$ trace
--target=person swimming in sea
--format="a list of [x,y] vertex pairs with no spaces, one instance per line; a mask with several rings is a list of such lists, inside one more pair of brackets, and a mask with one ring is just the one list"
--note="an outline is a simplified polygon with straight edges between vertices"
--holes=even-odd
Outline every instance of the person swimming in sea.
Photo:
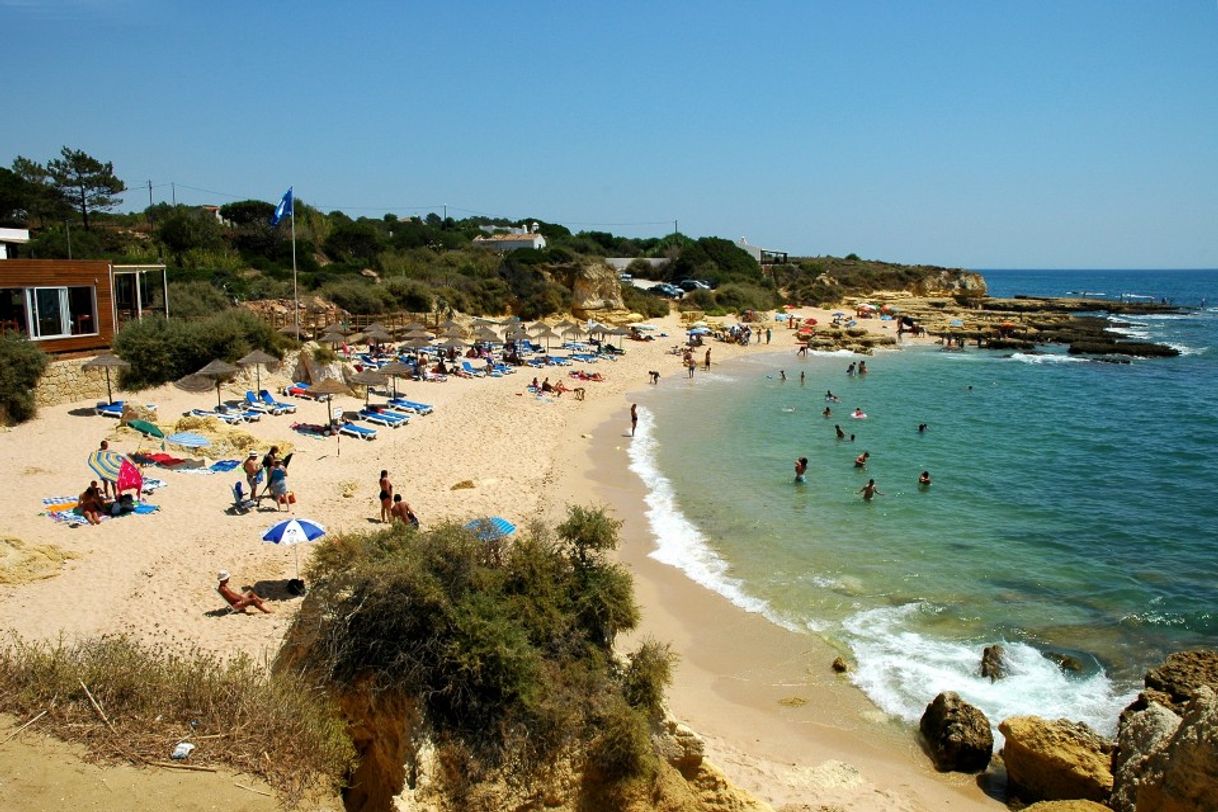
[[835,424],[836,440],[845,440],[847,436],[839,424]]
[[924,470],[919,477],[918,484],[923,489],[929,487],[932,483],[931,477],[928,471]]
[[863,453],[857,456],[854,462],[854,466],[857,468],[864,468],[869,460],[869,451],[864,451]]
[[869,501],[876,495],[884,495],[878,489],[874,479],[869,479],[868,483],[857,492],[862,494],[865,501]]
[[831,411],[830,407],[826,406],[822,412],[823,417],[827,418],[831,417]]
[[856,419],[863,419],[867,417],[866,413],[860,407],[856,407],[854,411],[851,416]]
[[825,400],[828,402],[839,402],[840,399],[829,390],[827,390],[825,396]]
[[917,430],[919,434],[925,433],[929,425],[925,423],[920,423]]
[[804,483],[806,480],[806,473],[808,466],[808,459],[805,457],[801,457],[796,460],[794,465],[795,473],[795,483]]
[[780,370],[780,381],[785,382],[786,380],[785,370]]

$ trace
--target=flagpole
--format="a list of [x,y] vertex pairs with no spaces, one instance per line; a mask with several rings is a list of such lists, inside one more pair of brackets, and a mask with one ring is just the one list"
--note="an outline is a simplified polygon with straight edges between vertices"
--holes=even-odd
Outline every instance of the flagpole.
[[294,320],[295,336],[296,340],[300,340],[299,307],[297,277],[296,242],[295,222],[294,213],[294,200],[291,209],[291,225],[293,284]]

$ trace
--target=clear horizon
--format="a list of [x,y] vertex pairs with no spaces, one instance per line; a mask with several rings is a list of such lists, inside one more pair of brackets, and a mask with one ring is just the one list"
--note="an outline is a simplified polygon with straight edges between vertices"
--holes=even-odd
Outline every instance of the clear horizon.
[[543,219],[570,227],[644,237],[668,234],[675,219],[685,235],[715,235],[802,255],[828,254],[979,269],[1211,269],[1218,259],[1218,4],[1194,0],[1161,6],[1134,2],[858,4],[762,2],[747,9],[712,1],[694,11],[633,2],[609,8],[540,4],[516,12],[470,3],[408,9],[378,2],[338,16],[321,4],[163,6],[144,0],[0,0],[6,19],[5,76],[21,98],[0,138],[0,163],[21,155],[44,162],[66,145],[111,162],[128,187],[123,210],[141,210],[152,199],[198,204],[253,198],[274,202],[291,185],[303,202],[355,216],[436,212]]

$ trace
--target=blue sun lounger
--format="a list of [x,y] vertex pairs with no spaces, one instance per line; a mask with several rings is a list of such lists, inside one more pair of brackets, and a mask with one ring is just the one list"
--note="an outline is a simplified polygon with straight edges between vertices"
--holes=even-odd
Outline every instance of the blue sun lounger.
[[245,418],[238,414],[228,414],[220,413],[215,411],[199,409],[192,409],[189,414],[196,417],[210,417],[218,419],[230,425],[238,425],[245,422]]
[[376,439],[378,433],[375,429],[359,426],[353,423],[347,422],[340,426],[338,430],[340,434],[346,434],[346,435],[370,441]]
[[122,417],[124,401],[117,401],[108,403],[100,402],[95,405],[95,413],[100,416],[110,417],[118,419]]
[[391,406],[409,411],[419,415],[425,415],[430,414],[435,410],[431,405],[402,398],[396,398],[388,401]]
[[368,409],[361,409],[359,413],[361,419],[374,424],[394,428],[398,428],[408,422],[409,418],[405,415],[398,415],[391,413],[380,412]]
[[[263,405],[272,410],[272,414],[289,413],[295,413],[296,409],[295,405],[291,403],[276,400],[267,389],[263,389],[259,391],[259,396]],[[273,410],[280,410],[277,412]]]

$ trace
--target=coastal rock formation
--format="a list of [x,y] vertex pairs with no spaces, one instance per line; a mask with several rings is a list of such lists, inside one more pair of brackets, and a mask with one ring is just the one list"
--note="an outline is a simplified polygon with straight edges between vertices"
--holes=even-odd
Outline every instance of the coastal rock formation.
[[1025,801],[1082,799],[1106,802],[1113,787],[1112,763],[1113,743],[1097,734],[1086,725],[1062,719],[1051,721],[1031,716],[1017,716],[1006,720],[998,726],[1006,740],[1002,753],[1011,790]]
[[1065,672],[1078,674],[1083,672],[1084,666],[1080,659],[1072,655],[1060,652],[1050,651],[1044,651],[1041,655],[1058,665],[1061,670]]
[[945,692],[938,695],[927,707],[920,721],[920,730],[935,766],[939,771],[980,772],[988,766],[992,754],[993,738],[989,722],[983,712],[965,702],[955,692]]
[[1218,651],[1206,649],[1196,649],[1170,654],[1162,665],[1147,672],[1143,681],[1147,688],[1170,696],[1172,710],[1181,712],[1183,705],[1193,698],[1203,685],[1218,691]]
[[977,298],[986,297],[988,288],[984,278],[980,273],[948,269],[941,269],[936,273],[928,273],[912,284],[911,293],[916,296],[958,296],[963,295],[969,298]]
[[1006,675],[1005,653],[1004,649],[999,643],[987,647],[983,650],[980,669],[981,676],[989,678],[992,682]]
[[1091,800],[1064,800],[1062,801],[1042,801],[1023,808],[1023,812],[1110,812],[1109,807]]
[[846,660],[842,656],[838,656],[833,661],[831,665],[832,670],[836,673],[845,673],[849,671],[849,666]]
[[592,317],[603,311],[621,311],[625,310],[618,273],[610,266],[602,263],[595,263],[581,266],[571,274],[569,285],[572,291],[572,312],[580,319]]
[[[1162,744],[1148,757],[1140,761],[1136,752],[1123,761],[1122,781],[1112,796],[1118,810],[1144,812],[1200,812],[1218,809],[1218,695],[1208,687],[1200,687],[1185,707],[1183,718],[1173,733],[1166,734],[1171,722],[1151,707],[1140,714],[1132,714],[1122,731],[1122,742],[1126,730],[1133,726],[1146,730],[1147,745]],[[1135,738],[1137,731],[1130,731],[1128,738]]]
[[1110,802],[1112,808],[1118,812],[1134,812],[1137,792],[1147,774],[1147,763],[1174,735],[1181,722],[1181,718],[1162,704],[1152,703],[1143,710],[1128,713],[1123,715],[1117,741],[1118,747],[1114,763],[1114,787]]

